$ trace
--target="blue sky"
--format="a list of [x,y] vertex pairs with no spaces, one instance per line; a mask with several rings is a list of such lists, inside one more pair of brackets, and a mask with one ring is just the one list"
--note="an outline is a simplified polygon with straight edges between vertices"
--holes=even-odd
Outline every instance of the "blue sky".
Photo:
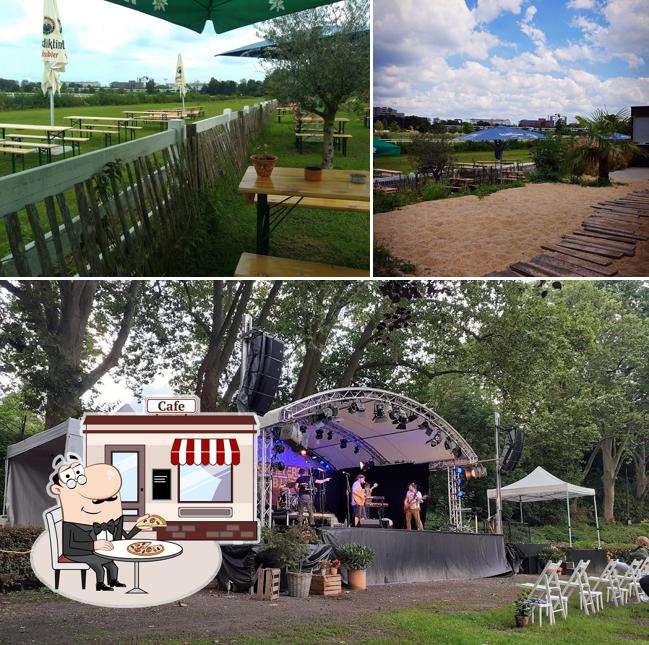
[[[216,35],[210,23],[202,34],[171,25],[159,19],[101,0],[57,0],[66,41],[69,63],[66,73],[61,77],[66,81],[99,81],[104,83],[147,76],[161,82],[174,80],[177,55],[182,52],[188,81],[206,81],[213,76],[220,80],[261,79],[266,75],[256,60],[229,58],[214,58],[215,54],[259,40],[254,27],[246,27],[223,34]],[[41,52],[43,0],[0,0],[0,59],[3,63],[0,69],[0,76],[4,78],[39,80],[42,73]]]
[[633,105],[649,105],[649,0],[434,0],[374,0],[374,105],[390,105],[406,112],[432,117],[489,118],[509,118],[514,121],[559,113],[574,118],[575,114],[586,114],[599,107],[613,111]]

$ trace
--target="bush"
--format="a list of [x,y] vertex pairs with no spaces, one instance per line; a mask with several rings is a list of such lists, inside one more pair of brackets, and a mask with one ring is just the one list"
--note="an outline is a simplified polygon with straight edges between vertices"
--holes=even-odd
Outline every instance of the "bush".
[[0,591],[4,592],[14,589],[23,589],[41,586],[40,582],[36,577],[31,567],[29,553],[22,555],[7,553],[3,551],[29,551],[37,537],[44,531],[40,528],[7,526],[0,528]]
[[614,559],[626,561],[630,560],[630,553],[637,548],[634,544],[626,544],[615,543],[603,545],[603,548],[606,548],[612,555]]
[[531,176],[534,181],[549,181],[554,182],[559,181],[566,175],[567,169],[567,163],[563,148],[563,144],[561,136],[555,135],[546,135],[545,139],[537,140],[531,154],[537,171]]
[[374,274],[384,277],[397,277],[406,274],[410,274],[414,272],[417,267],[413,264],[400,258],[394,256],[382,245],[378,245],[374,247]]
[[270,529],[264,533],[260,552],[269,554],[279,567],[287,571],[300,572],[302,563],[309,555],[310,551],[308,544],[310,537],[310,532],[308,537],[299,526],[294,526],[285,530],[275,529]]
[[375,556],[375,550],[368,546],[353,543],[349,544],[342,544],[336,548],[336,553],[340,559],[349,569],[356,570],[364,570],[373,560]]

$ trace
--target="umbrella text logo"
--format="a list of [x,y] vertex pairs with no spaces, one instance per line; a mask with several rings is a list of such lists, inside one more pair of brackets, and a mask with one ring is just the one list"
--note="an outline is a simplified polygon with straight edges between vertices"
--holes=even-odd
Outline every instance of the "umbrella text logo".
[[161,11],[165,12],[168,2],[168,0],[153,0],[153,7],[155,11]]
[[56,23],[53,19],[49,17],[45,17],[43,25],[43,34],[47,36],[51,34],[55,31],[56,27]]
[[274,11],[280,11],[285,10],[284,0],[269,0],[270,9]]

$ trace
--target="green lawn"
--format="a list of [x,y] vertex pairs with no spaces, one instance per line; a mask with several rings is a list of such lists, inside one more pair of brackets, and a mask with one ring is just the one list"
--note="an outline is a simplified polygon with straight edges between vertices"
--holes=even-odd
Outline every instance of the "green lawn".
[[[228,641],[249,645],[269,645],[277,643],[290,643],[294,645],[314,645],[344,643],[387,645],[394,643],[420,645],[557,645],[608,645],[636,643],[649,643],[649,605],[631,605],[619,608],[607,607],[596,615],[585,616],[572,604],[567,620],[557,616],[557,625],[551,626],[544,621],[543,627],[534,624],[522,629],[514,627],[513,608],[509,606],[493,610],[472,611],[464,606],[454,611],[448,606],[425,606],[383,613],[369,617],[363,616],[354,621],[320,620],[272,631],[265,637],[228,638],[226,633],[218,635]],[[158,637],[154,640],[136,638],[135,642],[141,645],[210,645],[216,641],[212,638],[194,638],[188,634],[174,637]]]
[[[223,186],[212,195],[203,218],[178,242],[174,253],[167,263],[169,275],[232,275],[242,251],[255,252],[256,226],[255,206],[245,205],[235,186]],[[319,262],[326,262],[358,268],[369,268],[369,214],[296,209],[272,235],[270,254]],[[259,144],[266,143],[279,158],[278,165],[300,167],[321,164],[321,144],[305,142],[305,154],[298,154],[294,147],[293,120],[284,116],[279,125],[273,117],[260,141],[251,144],[250,152]],[[369,170],[369,130],[363,127],[362,119],[353,114],[340,114],[350,118],[345,131],[353,136],[348,145],[348,157],[336,152],[335,168]],[[176,104],[139,105],[57,109],[57,124],[66,124],[65,115],[121,116],[125,110],[165,109]],[[48,123],[48,110],[0,112],[0,122],[29,123]],[[207,117],[221,114],[226,107],[236,111],[246,104],[251,105],[263,99],[243,98],[203,103]],[[4,226],[0,226],[0,258],[10,252]],[[86,152],[103,147],[103,136],[97,136],[88,144],[84,144],[82,150]],[[28,225],[26,215],[21,213],[23,235],[26,241],[31,240],[31,230]],[[0,159],[0,174],[10,171],[10,160],[3,155]],[[138,133],[138,138],[159,132],[157,123]],[[45,230],[50,229],[42,212],[41,223]]]
[[[633,544],[638,535],[649,535],[649,520],[638,524],[626,524],[622,523],[610,524],[603,522],[600,527],[601,540],[603,544]],[[547,525],[531,528],[532,538],[533,543],[568,543],[568,532],[567,525],[563,525]],[[593,524],[573,523],[573,544],[578,547],[597,547],[597,536],[596,529]]]
[[[402,155],[398,157],[374,157],[374,167],[392,170],[399,170],[403,172],[410,172],[414,170],[409,155]],[[454,155],[456,160],[465,163],[491,163],[495,162],[493,153],[483,152],[459,152]],[[503,151],[503,161],[510,162],[517,161],[522,162],[531,160],[531,151],[528,149],[513,149]]]
[[[235,187],[224,187],[215,191],[211,198],[211,207],[202,220],[196,223],[194,232],[179,242],[176,254],[176,264],[170,268],[170,274],[195,275],[232,275],[242,251],[255,253],[256,239],[256,209],[254,205],[246,205]],[[271,236],[269,255],[318,262],[329,263],[363,269],[369,268],[370,223],[369,214],[299,208],[293,211]],[[275,118],[269,123],[256,145],[267,144],[269,151],[278,156],[277,166],[300,167],[320,165],[322,161],[322,145],[317,143],[305,143],[305,154],[299,154],[295,149],[293,133],[294,125],[291,118],[282,117],[282,122],[278,124]],[[353,136],[348,145],[348,156],[344,157],[337,150],[334,162],[335,169],[369,169],[369,130],[363,126],[362,118],[352,114],[340,113],[350,119],[345,131]]]

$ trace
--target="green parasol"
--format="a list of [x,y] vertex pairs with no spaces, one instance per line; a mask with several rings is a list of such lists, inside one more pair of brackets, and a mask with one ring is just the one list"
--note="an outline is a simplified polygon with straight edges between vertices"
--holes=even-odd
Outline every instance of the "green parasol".
[[323,5],[332,4],[334,0],[105,0],[110,2],[154,16],[200,33],[204,30],[205,24],[208,20],[212,21],[216,32],[221,33],[244,26],[267,20],[283,15],[297,12]]

